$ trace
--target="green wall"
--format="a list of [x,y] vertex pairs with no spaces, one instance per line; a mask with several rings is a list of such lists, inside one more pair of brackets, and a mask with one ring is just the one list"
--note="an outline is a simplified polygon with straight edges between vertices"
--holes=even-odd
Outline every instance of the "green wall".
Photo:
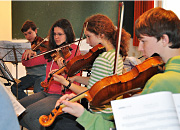
[[[71,23],[74,29],[77,38],[81,36],[80,35],[82,30],[83,23],[87,17],[91,16],[92,14],[101,13],[106,15],[111,18],[115,25],[117,25],[118,11],[118,6],[119,2],[117,1],[12,1],[12,38],[15,39],[23,39],[24,37],[20,30],[23,23],[28,19],[34,21],[39,29],[38,28],[38,32],[39,36],[44,37],[48,35],[48,32],[53,23],[57,20],[61,18],[65,18],[69,20]],[[132,34],[133,30],[133,18],[134,2],[132,1],[125,1],[124,3],[125,7],[124,14],[123,26],[126,30]]]

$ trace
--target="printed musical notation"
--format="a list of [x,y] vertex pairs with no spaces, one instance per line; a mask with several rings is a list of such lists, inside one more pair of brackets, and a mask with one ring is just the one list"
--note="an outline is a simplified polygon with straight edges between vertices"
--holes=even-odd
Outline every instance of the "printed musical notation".
[[180,94],[172,94],[171,92],[165,91],[161,91],[163,92],[159,92],[143,95],[117,100],[111,101],[116,127],[117,130],[152,130],[156,129],[161,130],[167,129],[165,130],[179,130],[180,128],[180,104],[179,97],[180,99]]
[[23,53],[24,53],[25,50],[30,49],[31,49],[31,44],[29,43],[22,43],[7,41],[0,41],[0,59],[3,59],[3,61],[10,62],[21,62],[21,58]]

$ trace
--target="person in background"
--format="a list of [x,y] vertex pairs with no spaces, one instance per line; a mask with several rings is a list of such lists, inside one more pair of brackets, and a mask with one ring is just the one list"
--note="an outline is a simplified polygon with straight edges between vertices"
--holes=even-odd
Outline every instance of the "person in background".
[[[78,76],[70,77],[69,79],[71,82],[67,81],[64,77],[54,74],[53,76],[55,81],[57,81],[68,87],[68,89],[69,89],[73,91],[77,94],[81,93],[86,90],[91,88],[95,83],[105,77],[113,75],[115,56],[115,52],[117,36],[117,29],[114,25],[112,21],[106,16],[101,14],[97,14],[95,15],[90,16],[92,17],[87,18],[84,24],[84,33],[86,36],[86,41],[89,45],[93,47],[99,44],[100,43],[105,47],[105,51],[96,58],[93,64],[90,77],[84,77]],[[72,103],[73,108],[69,107],[70,106],[63,108],[63,112],[67,112],[77,117],[79,117],[75,120],[80,123],[84,128],[88,130],[90,129],[95,130],[95,129],[100,130],[104,130],[104,126],[100,124],[103,122],[99,122],[99,118],[102,118],[108,120],[112,120],[112,110],[110,106],[104,105],[103,107],[99,108],[91,108],[90,112],[85,109],[81,104],[77,103]],[[131,35],[123,29],[122,30],[120,45],[121,47],[120,52],[118,52],[118,61],[117,74],[120,75],[122,74],[123,66],[123,60],[127,55],[128,47]],[[69,94],[67,94],[62,97],[57,101],[56,106],[57,106],[61,103],[65,102],[66,104],[71,103],[67,101],[66,103],[64,99],[70,99],[74,94],[67,95]],[[72,83],[74,81],[87,85],[87,88],[83,88]],[[63,122],[59,121],[60,122],[56,123],[59,128],[60,128]],[[99,113],[97,118],[95,113]]]
[[[12,92],[17,98],[19,100],[27,96],[29,96],[23,91],[26,90],[28,88],[33,86],[34,88],[34,93],[36,93],[42,91],[43,89],[40,84],[43,80],[44,81],[46,73],[45,71],[46,65],[42,64],[43,65],[39,65],[31,67],[25,67],[26,71],[26,75],[22,77],[19,79],[21,82],[17,84],[13,84],[11,87],[11,90]],[[34,22],[29,20],[27,20],[22,26],[21,30],[25,37],[31,44],[31,46],[33,46],[37,44],[38,41],[39,43],[38,39],[43,39],[38,36],[37,35],[37,28]],[[39,54],[41,51],[39,49],[35,49],[36,53]],[[18,93],[17,91],[18,88]]]
[[1,81],[0,83],[0,96],[1,108],[0,113],[2,116],[1,115],[0,128],[2,130],[20,130],[20,128],[17,117],[14,110],[13,105],[8,94],[4,88],[2,87],[5,87]]
[[[140,16],[137,20],[135,24],[135,30],[136,34],[139,39],[139,46],[138,50],[142,52],[144,57],[147,58],[151,57],[155,53],[159,54],[165,64],[165,69],[164,73],[160,73],[155,75],[148,80],[141,94],[146,94],[161,91],[170,91],[173,93],[180,93],[180,86],[179,88],[180,80],[180,20],[174,12],[158,7],[147,11]],[[98,114],[94,114],[89,112],[82,107],[79,103],[70,102],[63,99],[70,99],[75,95],[67,95],[61,98],[57,101],[56,106],[62,103],[67,106],[63,108],[62,111],[67,112],[77,117],[76,121],[88,130],[100,130],[98,129],[108,130],[115,127],[114,121],[109,121],[105,119],[102,115]],[[56,80],[57,75],[54,79]]]
[[141,60],[137,58],[133,57],[129,57],[127,56],[123,62],[124,67],[123,68],[123,74],[131,70],[137,65],[141,63]]
[[[49,83],[49,84],[47,88],[43,89],[45,90],[31,95],[20,100],[19,101],[26,109],[26,110],[19,118],[20,125],[30,130],[39,130],[44,127],[42,127],[39,122],[39,117],[42,115],[48,115],[53,109],[55,105],[57,100],[63,95],[73,93],[71,92],[73,91],[69,90],[64,91],[64,86],[58,82],[53,80]],[[72,54],[66,59],[65,59],[62,54],[59,58],[53,58],[52,55],[55,52],[53,51],[50,53],[33,58],[29,59],[30,57],[35,56],[38,54],[34,51],[30,50],[26,50],[23,54],[22,59],[22,64],[27,67],[30,67],[43,64],[46,64],[46,77],[45,82],[47,82],[49,72],[55,69],[56,70],[63,67],[66,63],[74,57],[76,52],[78,53],[76,55],[80,55],[80,51],[75,49],[77,49],[77,45],[76,44],[72,44],[70,45],[69,46],[69,50]],[[49,47],[51,50],[59,48],[66,44],[75,42],[75,36],[71,23],[66,19],[58,19],[52,26],[49,31]],[[71,115],[67,114],[66,114],[62,117],[65,123],[61,126],[63,127],[68,126],[70,123],[74,129],[77,128],[81,127],[78,123],[74,121],[75,117]],[[63,77],[67,78],[67,75],[64,73],[62,73]]]

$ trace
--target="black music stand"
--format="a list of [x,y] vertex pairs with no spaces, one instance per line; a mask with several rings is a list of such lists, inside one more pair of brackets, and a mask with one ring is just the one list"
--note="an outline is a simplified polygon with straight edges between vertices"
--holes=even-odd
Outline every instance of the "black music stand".
[[[7,61],[5,62],[10,62],[16,65],[16,79],[18,79],[18,62],[17,55],[16,51],[18,51],[19,53],[19,54],[23,55],[17,50],[15,49],[14,45],[13,48],[8,52],[6,52],[8,53],[4,55],[2,59],[12,52],[13,52],[14,56],[14,61]],[[3,48],[6,49],[7,49],[7,48]],[[8,48],[8,49],[9,49],[10,48]]]
[[0,58],[3,59],[4,62],[10,62],[16,65],[16,79],[18,79],[18,62],[21,62],[21,59],[22,55],[26,49],[31,49],[31,44],[29,43],[30,44],[26,43],[21,43],[6,41],[0,41]]
[[4,83],[5,86],[10,86],[11,85],[10,81],[16,83],[16,82],[10,72],[8,68],[2,59],[0,59],[0,77],[1,77],[7,80],[8,83]]
[[[15,43],[8,41],[0,41],[0,50],[1,48],[0,55],[0,59],[5,62],[11,62],[11,63],[16,65],[16,80],[14,79],[13,78],[11,74],[11,80],[16,84],[17,88],[17,98],[18,96],[18,82],[20,82],[20,80],[18,80],[18,62],[21,62],[22,53],[27,49],[31,49],[31,44],[29,43],[30,44],[26,43],[21,43],[13,42]],[[8,81],[10,81],[9,78]],[[10,75],[10,72],[9,73]]]

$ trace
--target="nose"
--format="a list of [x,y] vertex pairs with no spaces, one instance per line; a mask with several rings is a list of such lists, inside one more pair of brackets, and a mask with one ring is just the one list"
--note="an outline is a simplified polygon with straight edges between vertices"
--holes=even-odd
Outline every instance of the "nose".
[[143,45],[140,41],[139,43],[138,48],[139,49],[137,50],[142,52],[143,50]]
[[28,34],[24,36],[27,38],[27,40],[30,36]]
[[89,40],[90,39],[86,38],[86,43],[89,44]]
[[58,36],[59,35],[55,35],[54,33],[54,38],[57,38]]

